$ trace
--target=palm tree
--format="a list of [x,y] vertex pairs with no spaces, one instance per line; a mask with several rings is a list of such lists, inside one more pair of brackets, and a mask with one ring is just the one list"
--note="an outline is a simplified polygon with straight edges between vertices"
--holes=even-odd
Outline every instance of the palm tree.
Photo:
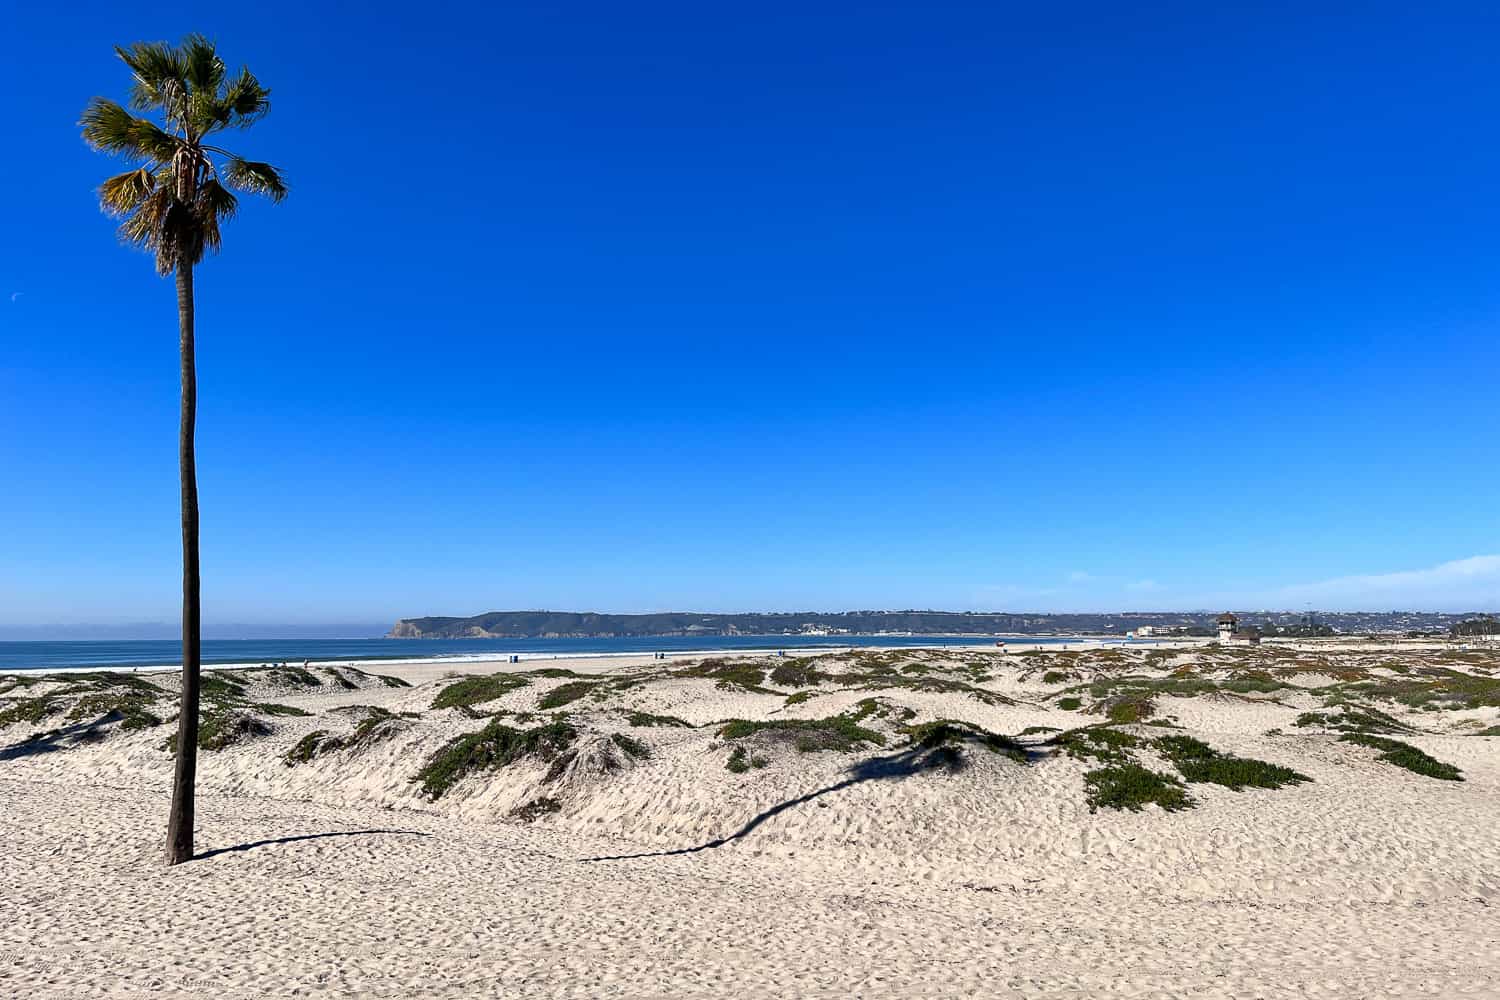
[[196,376],[194,350],[194,269],[207,251],[220,249],[222,224],[237,212],[235,189],[281,200],[288,189],[279,171],[268,163],[247,160],[207,141],[221,131],[246,128],[269,112],[269,93],[246,68],[231,76],[212,43],[201,35],[188,35],[178,47],[163,43],[138,43],[115,50],[134,75],[128,104],[133,111],[158,114],[161,124],[104,98],[93,98],[80,119],[85,141],[94,149],[132,160],[133,168],[106,180],[98,190],[103,211],[122,220],[118,231],[124,242],[153,252],[160,275],[175,275],[180,334],[181,402],[179,442],[183,571],[182,682],[167,849],[169,865],[193,858],[194,794],[200,689],[199,519],[195,459]]

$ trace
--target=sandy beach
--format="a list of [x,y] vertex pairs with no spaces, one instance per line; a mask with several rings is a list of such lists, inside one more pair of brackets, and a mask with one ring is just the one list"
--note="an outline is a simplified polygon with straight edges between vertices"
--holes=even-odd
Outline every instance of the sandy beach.
[[[348,668],[239,672],[205,708],[233,722],[200,757],[199,859],[171,870],[162,865],[173,677],[151,675],[159,699],[130,682],[0,678],[0,792],[6,920],[0,922],[0,993],[9,996],[420,997],[1500,997],[1500,651],[1388,644],[1242,648],[843,651],[798,659],[751,656],[464,665],[465,688],[451,665],[391,667],[392,680]],[[1145,767],[1191,806],[1118,808],[1094,800],[1099,772]],[[1210,754],[1283,781],[1234,789],[1192,769]],[[1426,754],[1443,779],[1388,762],[1376,740],[1393,740]]]

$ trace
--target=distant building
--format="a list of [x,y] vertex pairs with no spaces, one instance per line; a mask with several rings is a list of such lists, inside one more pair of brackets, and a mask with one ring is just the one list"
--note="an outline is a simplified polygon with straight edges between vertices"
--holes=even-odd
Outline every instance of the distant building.
[[1224,638],[1227,643],[1241,645],[1258,645],[1261,641],[1261,637],[1258,631],[1252,628],[1244,631],[1238,631],[1231,634]]
[[1221,641],[1227,641],[1233,637],[1238,630],[1239,620],[1234,614],[1226,612],[1220,615],[1216,621],[1218,637]]

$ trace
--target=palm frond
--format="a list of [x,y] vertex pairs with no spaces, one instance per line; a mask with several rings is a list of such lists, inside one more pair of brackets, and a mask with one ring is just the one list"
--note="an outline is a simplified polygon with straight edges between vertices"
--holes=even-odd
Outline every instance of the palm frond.
[[177,48],[184,78],[192,93],[216,96],[226,76],[226,67],[223,61],[217,54],[214,43],[201,34],[194,33],[186,36]]
[[216,250],[220,241],[217,221],[210,212],[206,224],[200,206],[186,204],[176,199],[168,188],[160,185],[140,202],[119,226],[119,234],[122,241],[154,253],[158,272],[166,276],[182,265],[199,263],[209,242]]
[[199,199],[204,208],[221,221],[231,219],[237,212],[238,200],[235,195],[216,180],[209,180],[200,188]]
[[217,253],[221,246],[222,242],[218,218],[211,211],[197,216],[197,231],[201,238],[203,249]]
[[262,86],[247,68],[242,68],[237,76],[230,81],[222,97],[217,100],[216,118],[220,127],[247,128],[265,115],[270,109],[270,90]]
[[161,243],[162,224],[172,200],[169,190],[159,186],[137,205],[122,222],[118,231],[122,242],[155,251]]
[[238,201],[234,194],[215,180],[209,180],[200,188],[196,213],[204,238],[204,245],[217,253],[221,244],[219,228],[221,222],[231,220],[237,211]]
[[268,197],[274,202],[278,202],[286,196],[288,189],[284,179],[276,168],[268,163],[246,160],[236,157],[231,157],[224,171],[224,178],[230,185],[239,189]]
[[157,189],[157,178],[149,168],[143,167],[108,178],[100,187],[99,195],[102,208],[106,213],[118,217],[126,216],[135,211],[143,201]]
[[136,117],[118,104],[107,99],[95,97],[87,106],[80,120],[83,138],[91,147],[104,152],[137,156],[159,163],[170,162],[180,145],[178,140],[147,119]]
[[181,53],[165,42],[138,42],[128,46],[116,46],[116,54],[133,72],[131,104],[136,110],[160,110],[171,120],[179,121],[183,119],[188,88],[185,63]]

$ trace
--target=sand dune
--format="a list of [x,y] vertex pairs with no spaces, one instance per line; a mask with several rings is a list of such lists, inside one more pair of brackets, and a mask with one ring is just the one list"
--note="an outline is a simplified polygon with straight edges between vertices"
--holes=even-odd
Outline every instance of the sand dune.
[[[414,669],[408,687],[355,671],[246,672],[210,711],[251,720],[201,757],[199,860],[171,870],[159,864],[171,756],[161,748],[171,710],[169,675],[152,676],[159,700],[133,681],[82,689],[65,677],[0,688],[0,711],[36,715],[0,729],[6,919],[0,922],[0,994],[20,996],[500,996],[659,997],[1500,996],[1500,736],[1478,734],[1500,723],[1500,656],[1429,649],[1305,651],[1267,649],[1000,655],[978,650],[845,654],[802,660],[566,663],[577,676],[545,676],[534,663],[506,667],[484,701],[435,709],[454,679]],[[1089,804],[1092,775],[1126,765],[1155,772],[1194,803],[1182,811]],[[1173,753],[1206,743],[1217,761],[1244,759],[1259,780],[1277,764],[1308,780],[1239,790],[1199,779]],[[1380,747],[1341,739],[1352,727],[1361,738],[1397,740],[1459,770],[1462,780],[1443,780],[1384,761]],[[435,797],[419,773],[461,736],[492,733]],[[1119,734],[1127,761],[1090,757],[1078,729]],[[753,724],[789,720],[804,725],[754,731]]]

